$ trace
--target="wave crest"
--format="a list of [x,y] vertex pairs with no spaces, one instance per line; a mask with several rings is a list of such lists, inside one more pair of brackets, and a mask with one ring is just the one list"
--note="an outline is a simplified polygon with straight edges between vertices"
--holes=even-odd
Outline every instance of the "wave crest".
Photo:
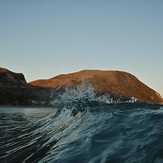
[[100,94],[96,93],[94,89],[89,82],[83,80],[80,85],[79,85],[76,87],[69,86],[64,89],[62,87],[58,87],[58,88],[53,90],[51,93],[51,104],[54,106],[69,104],[80,103],[84,103],[93,102],[107,104],[114,104],[128,102],[136,102],[136,98],[132,97],[131,99],[126,101],[123,97],[118,96],[114,96],[108,93],[102,93]]

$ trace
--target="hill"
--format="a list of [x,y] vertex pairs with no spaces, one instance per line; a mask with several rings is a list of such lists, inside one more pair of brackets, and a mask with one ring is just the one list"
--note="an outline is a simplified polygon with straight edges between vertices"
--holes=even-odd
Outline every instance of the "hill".
[[86,81],[93,87],[95,92],[98,94],[108,93],[112,95],[114,97],[120,97],[121,99],[128,100],[134,97],[135,98],[140,102],[142,102],[163,103],[163,98],[157,92],[150,88],[139,80],[136,77],[129,73],[120,71],[110,71],[90,70],[82,70],[84,71],[74,72],[76,73],[58,75],[58,76],[49,79],[39,80],[33,81],[28,84],[30,84],[34,86],[39,86],[39,87],[55,89],[59,87],[61,87],[64,89],[69,86],[70,87],[75,88],[79,85],[84,81]]

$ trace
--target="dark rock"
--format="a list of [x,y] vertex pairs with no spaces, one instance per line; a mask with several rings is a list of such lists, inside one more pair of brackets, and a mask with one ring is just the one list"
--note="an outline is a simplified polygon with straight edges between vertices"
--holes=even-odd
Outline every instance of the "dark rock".
[[3,68],[0,68],[0,105],[40,105],[44,105],[48,103],[49,91],[51,91],[47,88],[35,87],[27,83],[23,74],[21,73],[15,73]]

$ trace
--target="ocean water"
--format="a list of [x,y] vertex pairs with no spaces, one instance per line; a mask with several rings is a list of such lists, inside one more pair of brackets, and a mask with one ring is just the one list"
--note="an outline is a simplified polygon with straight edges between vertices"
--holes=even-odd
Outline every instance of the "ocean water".
[[42,107],[38,108],[22,107],[0,107],[0,163],[6,163],[10,162],[13,163],[37,163],[102,163],[163,163],[163,105],[144,103],[135,103],[132,101],[123,101],[111,99],[109,95],[95,97],[93,90],[90,88],[83,91],[83,89],[78,89],[75,91],[71,89],[67,89],[65,93],[61,94],[52,101],[53,107],[46,108]]
[[80,162],[83,163],[102,163],[106,162],[111,163],[120,163],[124,162],[129,163],[159,163],[163,162],[163,106],[152,104],[142,104],[130,103],[112,104],[90,103],[86,105],[78,103],[78,105],[59,108],[24,108],[20,107],[18,108],[8,107],[6,108],[0,107],[0,163],[10,162],[14,163],[21,162],[27,162],[31,163],[33,162],[72,163]]

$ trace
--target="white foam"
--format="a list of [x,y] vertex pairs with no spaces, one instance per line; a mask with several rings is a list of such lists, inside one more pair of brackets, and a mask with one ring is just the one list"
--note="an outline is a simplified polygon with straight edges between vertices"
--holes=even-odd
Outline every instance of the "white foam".
[[[53,95],[56,90],[53,90],[55,91],[51,93],[51,98],[53,99],[51,102],[52,104],[53,105],[61,103],[68,103],[81,101],[84,102],[86,100],[98,102],[110,104],[115,103],[120,103],[122,102],[121,98],[116,99],[118,98],[113,99],[113,97],[108,93],[102,94],[104,95],[97,96],[95,92],[93,87],[86,81],[82,80],[82,83],[75,88],[74,88],[70,86],[66,87],[65,91],[61,94],[58,95],[54,97],[54,99],[53,98]],[[131,100],[125,102],[129,102],[133,103],[137,101],[137,99],[133,97],[132,96]]]

